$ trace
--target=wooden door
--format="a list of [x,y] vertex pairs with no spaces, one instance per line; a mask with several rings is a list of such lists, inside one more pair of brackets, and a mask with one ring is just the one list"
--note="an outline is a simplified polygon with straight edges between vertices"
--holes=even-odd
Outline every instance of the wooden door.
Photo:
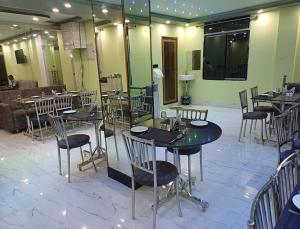
[[162,64],[164,77],[163,84],[163,101],[164,105],[172,103],[178,102],[178,92],[177,65],[177,37],[162,37]]

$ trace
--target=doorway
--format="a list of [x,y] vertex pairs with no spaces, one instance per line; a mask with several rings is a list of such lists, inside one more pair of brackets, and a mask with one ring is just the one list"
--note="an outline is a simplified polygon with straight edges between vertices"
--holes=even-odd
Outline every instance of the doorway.
[[177,73],[178,69],[177,64],[177,52],[178,42],[177,37],[162,37],[162,65],[164,77],[163,82],[163,101],[164,105],[170,104],[173,103],[178,102],[178,84]]

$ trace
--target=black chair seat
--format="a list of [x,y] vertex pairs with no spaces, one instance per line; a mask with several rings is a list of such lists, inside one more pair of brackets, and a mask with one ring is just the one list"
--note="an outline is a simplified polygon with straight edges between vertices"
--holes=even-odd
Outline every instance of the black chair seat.
[[104,132],[104,136],[107,138],[113,136],[114,134],[113,130],[109,129],[105,129]]
[[268,114],[265,112],[248,112],[243,114],[243,119],[258,120],[264,119],[267,118]]
[[[180,149],[178,152],[179,155],[191,155],[199,153],[201,149],[201,147],[194,147],[196,148],[184,149]],[[167,148],[168,151],[172,153],[174,153],[174,152],[173,148]]]
[[254,111],[256,112],[260,112],[275,113],[277,111],[274,107],[270,106],[256,106],[255,108],[254,106]]
[[288,150],[280,152],[280,162],[281,162],[295,152],[295,150],[293,149],[289,149],[291,150]]
[[[177,168],[172,164],[168,162],[164,161],[156,161],[157,177],[157,186],[160,186],[165,185],[176,179],[176,178],[178,174]],[[153,174],[144,171],[138,168],[134,168],[134,178],[136,182],[142,185],[149,186],[153,186],[154,184],[154,178]],[[150,166],[152,169],[153,164],[154,163],[150,162]]]
[[[69,143],[69,147],[70,149],[75,148],[77,148],[85,145],[89,143],[90,139],[91,138],[87,135],[83,134],[74,134],[76,135],[71,135],[67,137],[68,143]],[[64,141],[63,139],[58,142],[58,146],[63,149],[67,149],[67,146],[65,140]]]

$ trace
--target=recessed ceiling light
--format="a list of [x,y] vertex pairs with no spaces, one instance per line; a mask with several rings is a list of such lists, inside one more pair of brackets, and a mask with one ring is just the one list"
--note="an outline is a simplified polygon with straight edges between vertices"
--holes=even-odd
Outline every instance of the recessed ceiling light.
[[5,43],[9,45],[10,43],[11,42],[7,42]]
[[18,27],[18,25],[17,24],[13,24],[12,27]]
[[166,22],[166,24],[170,24],[171,23],[168,19]]
[[119,25],[119,22],[115,22],[114,24],[115,26]]
[[264,11],[261,9],[256,12],[258,13],[262,13]]
[[190,25],[187,23],[184,25],[187,27]]
[[35,21],[39,21],[39,18],[37,17],[33,17],[32,20]]
[[16,40],[15,38],[14,42],[18,42],[17,38]]
[[125,19],[125,23],[129,23],[131,21],[129,19]]
[[31,35],[34,37],[35,37],[38,35],[36,34]]
[[103,10],[102,8],[102,13],[107,14],[108,13],[108,9],[104,8]]
[[214,28],[210,27],[209,30],[212,30]]
[[72,7],[71,4],[66,2],[65,5],[64,3],[65,8],[71,8]]
[[24,37],[21,39],[25,40],[28,38]]
[[56,38],[52,35],[49,35],[49,38],[54,39],[52,38]]
[[59,11],[59,9],[57,8],[52,8],[52,11],[56,13],[60,12]]
[[50,33],[48,31],[44,31],[45,35],[46,34]]

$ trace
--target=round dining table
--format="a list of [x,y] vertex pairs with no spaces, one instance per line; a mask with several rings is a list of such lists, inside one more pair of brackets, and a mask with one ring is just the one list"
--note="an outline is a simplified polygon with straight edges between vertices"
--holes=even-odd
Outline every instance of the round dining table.
[[[168,131],[169,119],[151,119],[138,124],[149,128],[147,132],[137,135],[141,138],[151,140],[153,139],[156,147],[162,147],[173,148],[176,157],[175,164],[180,172],[179,163],[179,156],[178,151],[181,149],[190,149],[203,146],[203,145],[211,143],[219,139],[222,134],[222,129],[216,124],[207,120],[207,125],[199,127],[191,125],[191,120],[185,119],[181,121],[185,123],[185,127],[182,132],[178,131]],[[200,205],[204,211],[208,208],[209,204],[205,201],[197,197],[192,195],[187,189],[187,185],[185,181],[181,179],[182,190],[180,193],[180,195]],[[171,191],[167,196],[168,199],[174,196],[174,188],[172,193]]]

